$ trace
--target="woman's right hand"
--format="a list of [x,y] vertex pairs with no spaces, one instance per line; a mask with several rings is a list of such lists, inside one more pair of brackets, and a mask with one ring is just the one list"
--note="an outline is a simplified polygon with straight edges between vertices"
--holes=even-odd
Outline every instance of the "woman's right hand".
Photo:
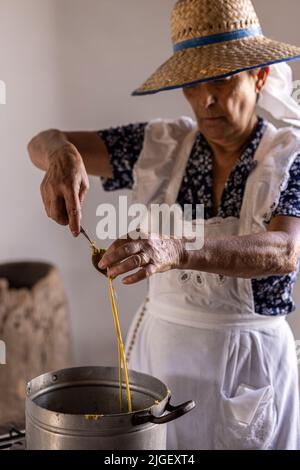
[[85,197],[89,188],[89,182],[88,177],[82,157],[75,146],[69,142],[60,147],[48,157],[49,165],[40,188],[43,201],[47,215],[59,224],[64,225],[69,225],[71,231],[74,236],[78,236],[80,232],[81,208]]

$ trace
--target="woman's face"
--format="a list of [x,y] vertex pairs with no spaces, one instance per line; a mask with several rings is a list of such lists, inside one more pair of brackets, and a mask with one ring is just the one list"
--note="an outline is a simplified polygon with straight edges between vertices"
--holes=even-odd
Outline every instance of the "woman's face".
[[262,88],[269,72],[269,68],[256,70],[251,72],[243,72],[224,79],[216,80],[210,82],[184,88],[183,91],[184,95],[190,104],[193,110],[197,120],[200,132],[209,140],[217,142],[222,142],[226,139],[234,138],[240,135],[244,135],[254,118],[258,91]]

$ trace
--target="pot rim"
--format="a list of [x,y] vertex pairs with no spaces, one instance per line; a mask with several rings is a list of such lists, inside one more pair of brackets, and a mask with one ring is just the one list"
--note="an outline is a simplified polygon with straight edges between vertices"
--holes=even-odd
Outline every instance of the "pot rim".
[[[96,423],[104,420],[116,420],[130,418],[130,419],[138,413],[149,412],[155,416],[160,417],[165,411],[166,407],[170,400],[171,396],[171,392],[164,383],[155,377],[150,375],[132,370],[128,370],[130,384],[131,390],[135,390],[143,392],[149,396],[153,397],[153,400],[157,399],[158,403],[154,402],[151,406],[128,412],[109,414],[78,414],[58,412],[41,406],[34,401],[38,397],[50,391],[67,387],[67,378],[73,382],[69,384],[69,388],[80,384],[84,385],[97,383],[97,378],[92,374],[99,371],[108,376],[101,379],[103,384],[107,383],[118,386],[118,367],[94,366],[83,366],[62,369],[42,374],[32,379],[27,383],[26,390],[26,413],[28,412],[40,421],[41,418],[49,419],[54,415],[58,418],[67,418],[76,421],[94,422]],[[142,386],[138,384],[142,379],[150,381],[151,385],[159,387],[160,390],[153,390],[152,394]],[[80,375],[85,373],[91,377],[80,377]],[[71,377],[79,375],[77,379]],[[110,373],[113,377],[109,377]]]

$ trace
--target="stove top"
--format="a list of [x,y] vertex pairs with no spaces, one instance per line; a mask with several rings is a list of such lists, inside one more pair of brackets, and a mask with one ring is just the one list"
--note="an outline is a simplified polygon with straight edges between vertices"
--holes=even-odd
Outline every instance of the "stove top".
[[25,428],[24,424],[9,423],[8,425],[0,426],[0,450],[25,450]]

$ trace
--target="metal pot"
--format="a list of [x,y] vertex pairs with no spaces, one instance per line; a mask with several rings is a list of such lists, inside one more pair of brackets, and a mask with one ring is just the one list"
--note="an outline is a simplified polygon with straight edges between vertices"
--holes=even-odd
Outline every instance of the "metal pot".
[[154,377],[133,371],[129,371],[129,379],[131,388],[133,413],[120,413],[119,406],[118,368],[96,367],[82,367],[61,370],[39,376],[27,384],[26,399],[26,426],[27,448],[32,450],[166,450],[166,423],[174,420],[192,410],[195,406],[194,402],[190,401],[175,407],[170,404],[171,393],[164,383]]

